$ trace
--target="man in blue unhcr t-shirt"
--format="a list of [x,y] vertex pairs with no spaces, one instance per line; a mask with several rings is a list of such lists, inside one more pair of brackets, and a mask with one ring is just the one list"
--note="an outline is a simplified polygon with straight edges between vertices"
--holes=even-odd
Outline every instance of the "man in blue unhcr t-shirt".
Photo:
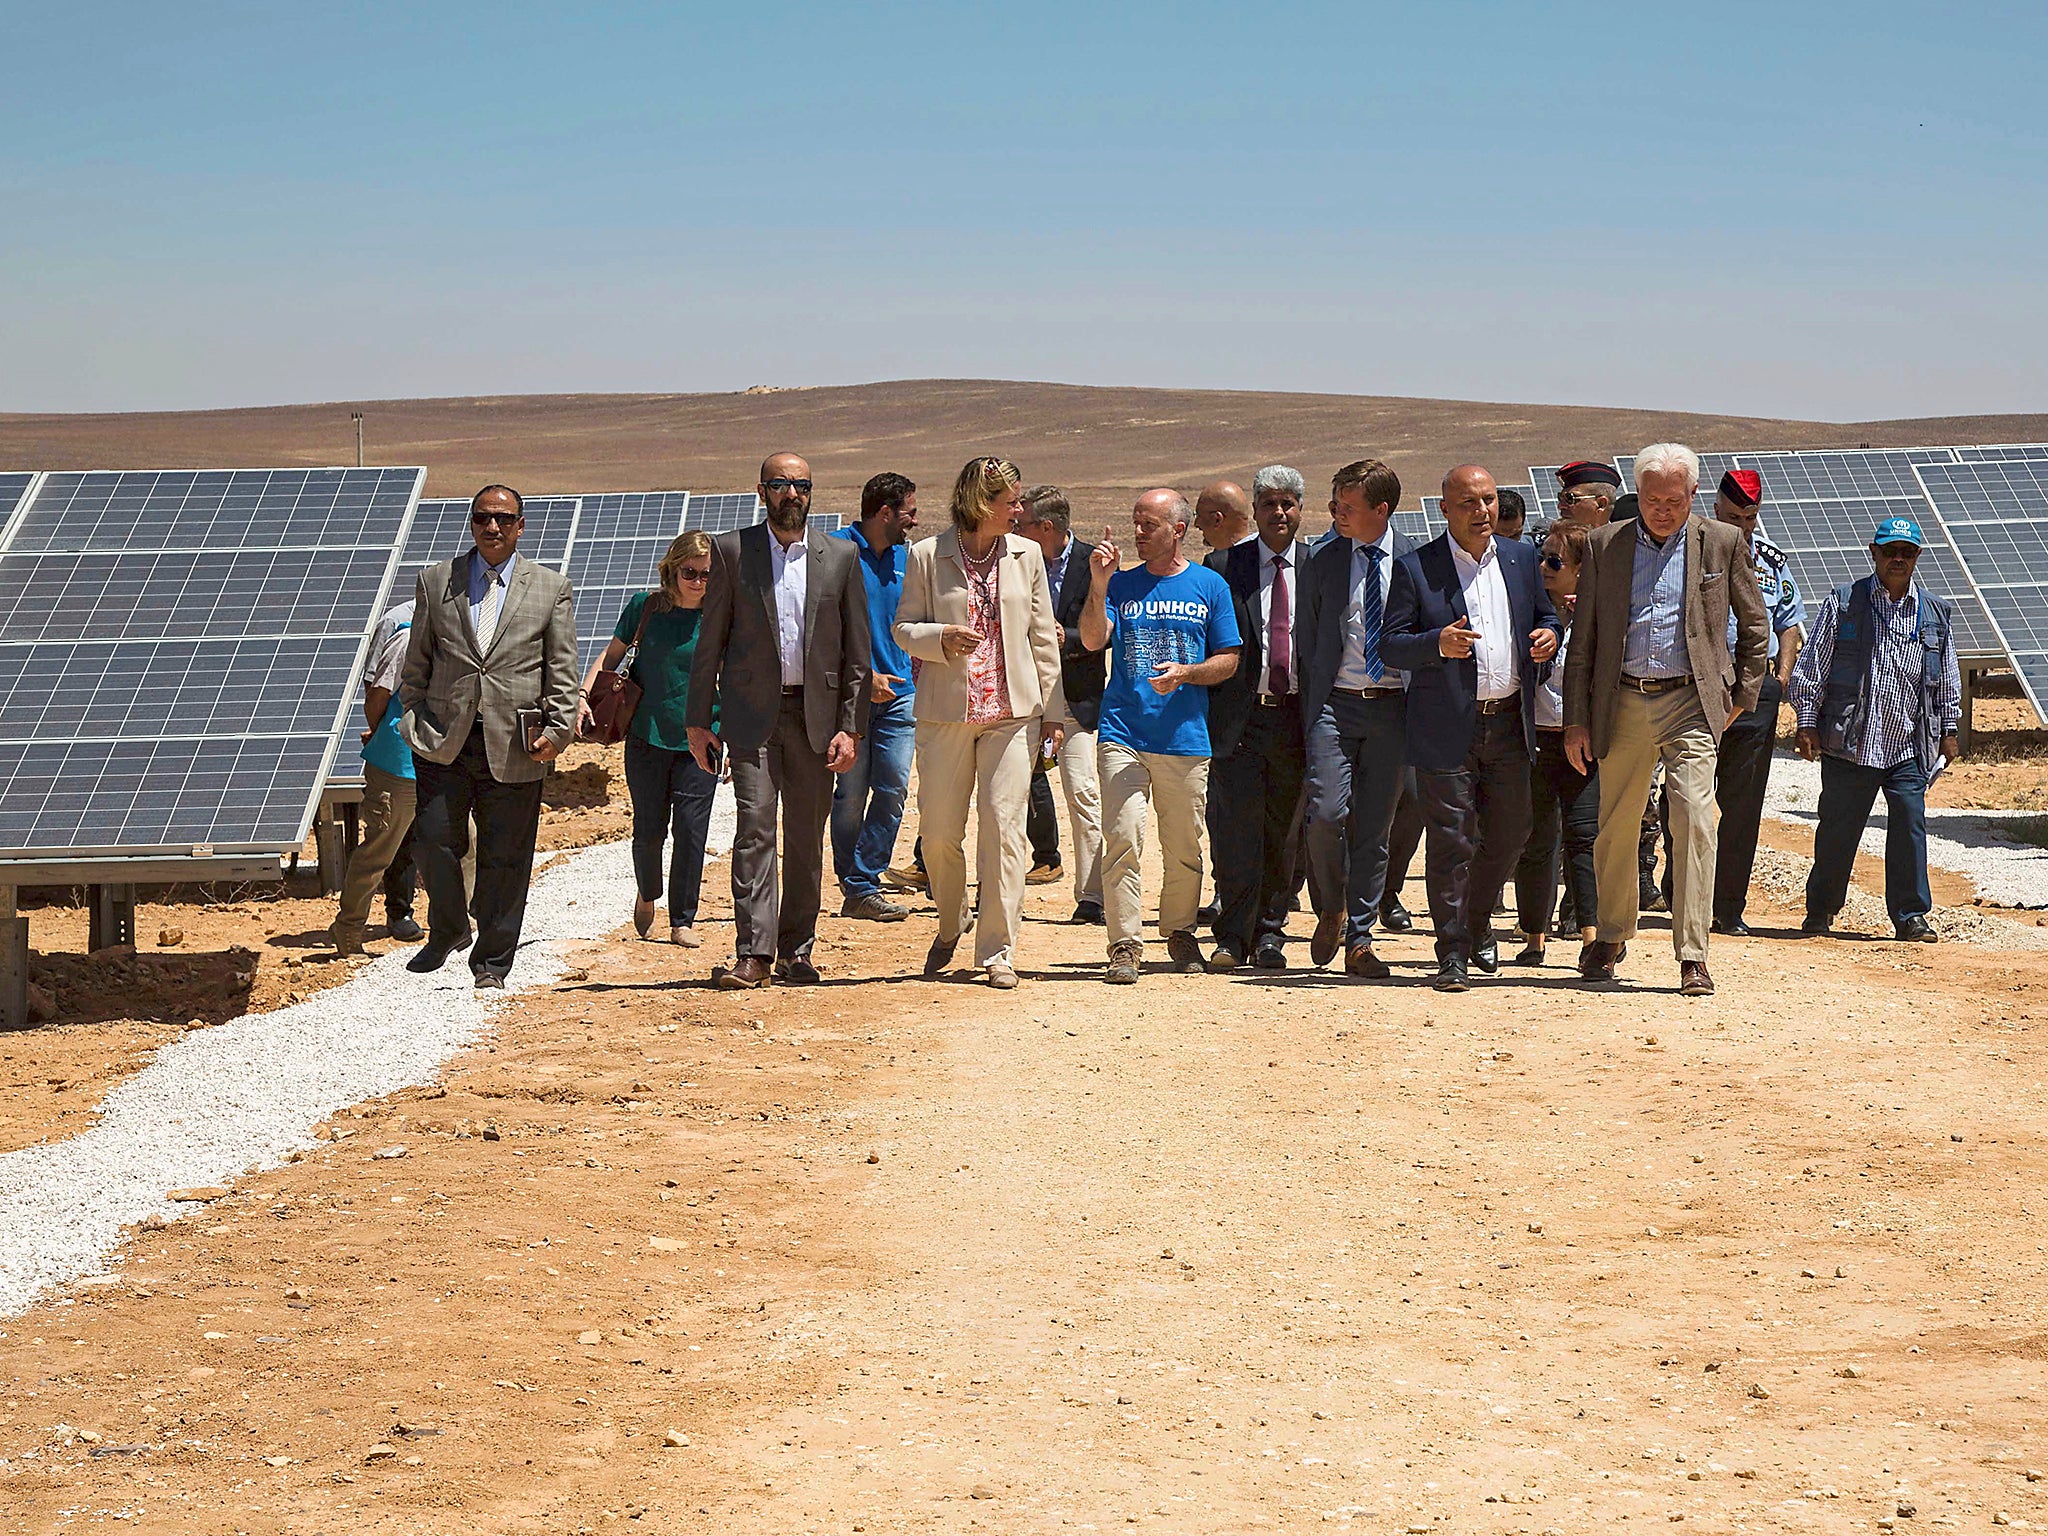
[[1180,556],[1191,510],[1180,492],[1160,488],[1141,495],[1133,510],[1134,541],[1143,566],[1119,571],[1120,552],[1107,531],[1090,562],[1090,594],[1081,616],[1081,639],[1088,648],[1112,650],[1097,733],[1104,846],[1103,881],[1109,959],[1105,980],[1113,984],[1135,984],[1142,954],[1140,861],[1147,804],[1157,806],[1163,861],[1159,922],[1174,969],[1199,972],[1204,967],[1195,931],[1200,896],[1210,743],[1207,720],[1208,689],[1234,675],[1240,641],[1230,590],[1221,575]]

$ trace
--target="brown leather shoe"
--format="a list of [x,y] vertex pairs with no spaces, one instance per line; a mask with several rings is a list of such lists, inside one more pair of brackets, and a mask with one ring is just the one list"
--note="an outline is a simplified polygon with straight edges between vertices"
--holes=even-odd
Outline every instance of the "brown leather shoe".
[[1715,991],[1715,985],[1704,961],[1681,961],[1679,992],[1681,996],[1694,997],[1712,996]]
[[717,988],[725,990],[744,990],[757,988],[768,984],[771,974],[770,962],[765,958],[757,956],[743,956],[730,969],[721,969],[713,975]]
[[1616,980],[1615,967],[1626,954],[1626,945],[1610,943],[1596,939],[1583,947],[1577,964],[1582,979],[1593,982],[1610,982]]
[[1379,957],[1369,943],[1351,947],[1346,955],[1345,970],[1348,975],[1370,979],[1388,979],[1391,975],[1391,970],[1387,963]]
[[951,939],[936,936],[930,945],[923,967],[923,975],[930,977],[939,975],[951,964],[960,939],[956,936]]
[[1319,967],[1328,965],[1336,956],[1342,946],[1345,914],[1342,910],[1319,916],[1310,943],[1310,957],[1313,965]]

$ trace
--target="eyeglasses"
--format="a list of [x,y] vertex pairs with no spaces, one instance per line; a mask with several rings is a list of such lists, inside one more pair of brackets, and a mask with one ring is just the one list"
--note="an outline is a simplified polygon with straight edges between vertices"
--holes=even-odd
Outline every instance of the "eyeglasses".
[[809,478],[795,479],[783,477],[776,477],[763,482],[764,487],[769,490],[779,492],[794,491],[800,494],[807,495],[811,493],[814,484]]
[[496,512],[474,511],[471,516],[471,521],[474,526],[482,526],[492,524],[507,526],[515,524],[523,519],[523,512]]
[[1563,494],[1560,499],[1566,504],[1585,504],[1614,499],[1611,492],[1605,495],[1600,493],[1571,491]]
[[1560,572],[1566,568],[1566,562],[1562,557],[1554,554],[1547,554],[1541,557],[1541,564],[1544,569],[1553,572]]
[[697,569],[693,568],[681,568],[678,573],[680,580],[695,583],[707,582],[710,572],[708,568]]

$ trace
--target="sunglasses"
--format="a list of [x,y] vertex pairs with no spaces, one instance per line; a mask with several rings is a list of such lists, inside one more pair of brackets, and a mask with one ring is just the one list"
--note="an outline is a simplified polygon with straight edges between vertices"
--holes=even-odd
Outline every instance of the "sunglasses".
[[1554,573],[1559,572],[1566,568],[1566,562],[1561,556],[1553,554],[1542,555],[1540,562],[1543,568]]
[[678,573],[680,580],[695,583],[707,582],[710,573],[709,568],[681,568]]
[[810,494],[813,488],[813,483],[809,478],[795,479],[783,477],[776,477],[763,482],[764,488],[776,492],[794,491],[804,495]]
[[510,526],[523,520],[523,512],[484,512],[473,512],[470,519],[473,526],[482,526],[491,524]]

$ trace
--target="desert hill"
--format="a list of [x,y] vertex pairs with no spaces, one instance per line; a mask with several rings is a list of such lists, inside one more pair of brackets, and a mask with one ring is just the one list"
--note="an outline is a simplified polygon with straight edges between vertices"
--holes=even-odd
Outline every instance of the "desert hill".
[[1593,407],[1316,394],[1105,387],[976,380],[910,380],[852,386],[677,395],[549,395],[351,402],[174,413],[0,414],[0,470],[353,463],[352,409],[365,412],[367,461],[427,465],[430,495],[465,494],[494,479],[533,493],[644,489],[738,490],[752,485],[762,455],[786,447],[806,454],[820,484],[819,509],[853,511],[861,481],[886,468],[918,481],[932,521],[961,463],[979,451],[1011,456],[1031,481],[1067,485],[1086,521],[1123,515],[1135,490],[1162,483],[1191,490],[1222,475],[1245,479],[1258,464],[1283,460],[1301,469],[1314,489],[1340,464],[1369,454],[1387,459],[1402,476],[1410,506],[1457,461],[1489,464],[1504,484],[1524,480],[1527,465],[1626,452],[1657,438],[1678,438],[1703,449],[1908,445],[2048,439],[2048,414],[1835,423]]

